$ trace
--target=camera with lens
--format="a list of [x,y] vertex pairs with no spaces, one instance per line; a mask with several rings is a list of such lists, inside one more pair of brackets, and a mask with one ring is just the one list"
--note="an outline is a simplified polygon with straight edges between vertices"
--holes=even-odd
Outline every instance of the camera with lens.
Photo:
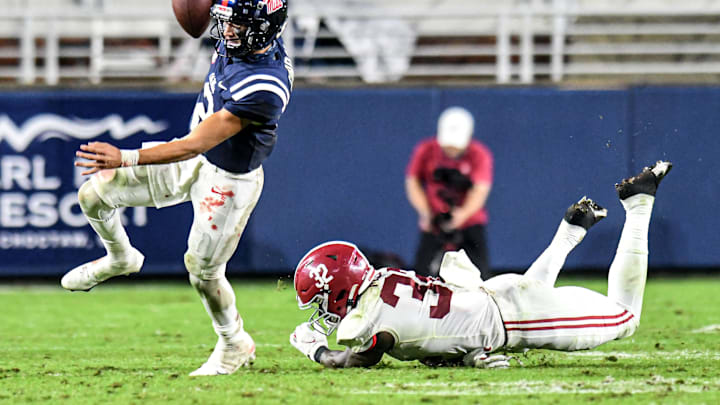
[[[453,168],[440,167],[433,171],[433,179],[445,186],[437,191],[437,196],[448,205],[450,209],[459,205],[465,194],[473,185],[471,180],[457,169]],[[432,225],[445,240],[450,243],[456,243],[461,234],[453,230],[446,231],[447,227],[446,224],[450,222],[453,215],[449,212],[439,213],[432,218]]]
[[433,173],[434,180],[443,184],[449,189],[460,193],[464,193],[471,188],[473,184],[470,178],[461,173],[458,169],[452,168],[438,167]]

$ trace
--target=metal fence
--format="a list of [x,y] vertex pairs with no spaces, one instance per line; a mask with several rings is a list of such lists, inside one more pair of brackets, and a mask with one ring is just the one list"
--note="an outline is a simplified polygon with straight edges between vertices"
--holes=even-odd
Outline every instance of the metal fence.
[[[324,84],[341,82],[374,83],[456,80],[480,84],[561,83],[584,78],[622,80],[653,79],[686,81],[714,80],[720,71],[720,1],[629,1],[625,7],[617,7],[614,1],[542,0],[491,2],[479,1],[413,2],[321,2],[295,0],[291,5],[291,21],[284,36],[296,65],[296,77],[299,82]],[[21,2],[13,2],[0,15],[0,81],[8,83],[59,85],[70,83],[164,84],[202,80],[213,47],[209,39],[195,40],[184,34],[174,19],[169,4],[154,2],[152,8],[138,8],[135,2],[113,7],[90,7],[86,5],[53,9],[23,7]]]

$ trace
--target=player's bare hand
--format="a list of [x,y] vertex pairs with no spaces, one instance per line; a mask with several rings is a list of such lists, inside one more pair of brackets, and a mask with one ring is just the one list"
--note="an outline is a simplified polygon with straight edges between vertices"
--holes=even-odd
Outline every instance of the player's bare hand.
[[91,143],[81,145],[79,151],[76,151],[76,156],[88,160],[87,162],[83,161],[76,161],[74,166],[90,168],[82,173],[82,175],[90,175],[102,170],[121,167],[122,162],[120,149],[107,143],[101,142],[89,142]]

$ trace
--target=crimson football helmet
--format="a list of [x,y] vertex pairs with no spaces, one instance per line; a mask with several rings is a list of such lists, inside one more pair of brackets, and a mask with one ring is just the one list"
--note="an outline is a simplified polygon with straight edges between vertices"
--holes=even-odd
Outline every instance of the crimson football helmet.
[[[287,22],[288,0],[215,0],[209,12],[215,21],[210,31],[210,36],[218,41],[218,45],[224,43],[227,56],[241,57],[262,49],[269,45],[282,34]],[[237,40],[229,40],[225,38],[224,33],[228,24],[232,24]]]
[[358,296],[367,289],[374,278],[375,270],[360,250],[353,244],[341,241],[332,241],[317,246],[308,252],[300,261],[295,271],[294,282],[299,307],[303,309],[316,308],[309,320],[310,324],[318,331],[329,336],[335,329],[350,309],[354,308]]

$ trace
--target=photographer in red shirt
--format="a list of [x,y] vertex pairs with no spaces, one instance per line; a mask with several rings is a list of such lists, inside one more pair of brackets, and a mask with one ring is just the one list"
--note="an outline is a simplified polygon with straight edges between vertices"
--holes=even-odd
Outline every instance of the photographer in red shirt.
[[442,255],[447,250],[464,249],[476,267],[480,270],[483,279],[489,278],[490,274],[486,234],[488,215],[485,205],[491,189],[493,174],[493,159],[490,150],[480,142],[473,139],[474,119],[468,111],[460,107],[450,107],[439,116],[437,136],[422,141],[416,146],[406,171],[406,191],[408,199],[418,214],[421,236],[415,259],[415,269],[418,274],[433,276],[437,275]]

